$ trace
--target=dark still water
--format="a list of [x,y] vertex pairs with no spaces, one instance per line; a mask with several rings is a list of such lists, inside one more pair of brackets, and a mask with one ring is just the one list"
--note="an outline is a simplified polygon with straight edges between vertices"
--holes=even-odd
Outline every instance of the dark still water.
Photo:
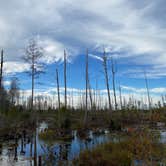
[[[77,131],[72,131],[73,139],[70,141],[65,142],[55,141],[52,142],[48,141],[43,141],[38,138],[38,133],[42,132],[46,127],[47,129],[47,124],[43,123],[41,123],[39,128],[37,130],[37,134],[36,138],[37,142],[36,144],[37,154],[37,162],[39,165],[39,156],[41,156],[41,159],[42,165],[54,166],[59,165],[60,162],[66,165],[70,165],[71,160],[79,155],[80,152],[86,149],[90,149],[100,144],[110,141],[110,140],[114,138],[109,136],[111,135],[106,131],[102,134],[98,135],[94,135],[91,130],[88,133],[88,138],[90,139],[80,139],[77,135]],[[34,138],[32,139],[27,135],[26,135],[16,140],[12,140],[1,143],[0,152],[0,166],[33,166],[34,164]]]
[[[72,131],[72,135],[73,137],[74,138],[69,141],[57,141],[59,140],[49,141],[50,140],[44,141],[37,136],[47,128],[47,124],[43,122],[44,123],[41,123],[37,129],[36,140],[36,159],[35,161],[34,159],[34,146],[35,148],[34,135],[32,138],[32,133],[23,133],[22,136],[17,139],[11,139],[7,141],[3,142],[5,141],[0,142],[0,166],[34,166],[34,164],[36,160],[37,165],[35,166],[40,166],[40,161],[42,166],[46,166],[67,165],[71,165],[71,160],[78,156],[80,152],[86,149],[91,149],[96,146],[100,144],[105,143],[109,141],[116,142],[114,141],[119,141],[123,138],[117,134],[114,134],[110,133],[106,130],[102,131],[102,134],[95,134],[91,131],[87,132],[88,137],[87,138],[89,139],[81,139],[81,138],[77,136],[77,131]],[[165,144],[166,142],[166,131],[164,130],[157,130],[160,132],[161,136],[160,142]]]

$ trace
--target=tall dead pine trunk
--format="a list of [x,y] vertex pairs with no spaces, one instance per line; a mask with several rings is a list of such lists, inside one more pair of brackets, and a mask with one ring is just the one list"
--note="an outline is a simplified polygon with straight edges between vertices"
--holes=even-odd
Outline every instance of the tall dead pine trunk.
[[60,111],[60,98],[59,85],[59,78],[58,69],[56,69],[56,76],[57,86],[58,100],[58,108]]
[[86,74],[85,73],[86,87],[86,95],[85,108],[84,122],[84,126],[85,125],[87,120],[88,106],[88,50],[87,48],[86,57],[86,66],[85,70]]
[[119,84],[119,91],[120,103],[121,111],[123,106],[122,101],[122,97],[121,86]]
[[109,109],[111,111],[112,111],[111,100],[110,93],[109,82],[108,75],[107,62],[107,57],[104,49],[103,60],[103,65],[105,78],[107,90],[108,97]]
[[4,63],[3,56],[3,50],[1,50],[1,61],[0,66],[1,64],[0,69],[0,110],[2,107],[2,110],[4,105],[3,98],[3,89],[2,91],[3,87],[3,82],[2,84],[3,76],[3,61]]
[[72,100],[71,103],[72,109],[74,109],[74,102],[73,95],[74,93],[72,88],[71,99]]
[[64,49],[64,82],[65,90],[65,94],[64,99],[65,97],[64,101],[65,99],[65,108],[67,108],[67,85],[66,72],[66,53]]
[[146,72],[144,72],[145,83],[147,92],[148,101],[149,107],[149,111],[151,109],[151,105],[150,96],[148,82]]
[[3,71],[3,61],[4,63],[3,56],[3,50],[1,50],[1,60],[0,73],[0,90],[2,89],[2,85]]
[[111,58],[111,62],[112,66],[111,64],[112,74],[112,82],[113,86],[114,100],[115,110],[117,110],[117,103],[116,94],[115,81],[115,75],[116,71],[115,66],[113,59],[114,58]]
[[32,112],[34,108],[33,100],[34,102],[34,83],[35,69],[34,63],[34,59],[32,56],[32,90],[31,94],[32,92],[31,97],[31,108]]
[[93,105],[92,92],[90,83],[89,79],[89,75],[88,78],[88,85],[89,95],[91,107],[91,111],[93,107]]

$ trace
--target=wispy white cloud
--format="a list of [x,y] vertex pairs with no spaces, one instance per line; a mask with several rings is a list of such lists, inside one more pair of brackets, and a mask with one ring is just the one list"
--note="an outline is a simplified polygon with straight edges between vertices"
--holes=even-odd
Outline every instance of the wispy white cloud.
[[118,74],[123,75],[134,78],[143,78],[143,80],[145,76],[144,75],[145,70],[146,72],[147,78],[149,79],[154,78],[152,79],[157,79],[161,78],[166,77],[165,67],[163,65],[159,66],[161,65],[157,65],[155,66],[151,66],[145,67],[147,66],[141,66],[143,67],[139,66],[140,67],[135,66],[135,68],[126,69],[125,71],[122,71]]
[[89,56],[102,62],[104,60],[99,56],[91,54],[89,54]]
[[5,74],[11,74],[23,72],[28,71],[30,67],[30,65],[26,63],[17,61],[8,61],[4,63],[4,70]]
[[[129,86],[125,86],[123,85],[120,87],[124,90],[125,90],[129,92],[138,93],[140,94],[147,93],[147,89],[145,88],[137,88]],[[157,88],[150,88],[149,91],[151,93],[154,95],[154,94],[158,95],[165,94],[166,92],[166,88],[164,87],[159,87]]]
[[[166,36],[165,23],[166,14],[165,0],[137,0],[133,1],[127,0],[103,0],[105,1],[95,0],[91,1],[87,0],[70,0],[72,1],[63,0],[59,1],[49,0],[42,2],[38,0],[23,0],[25,1],[12,0],[12,2],[5,1],[1,2],[0,13],[0,32],[1,36],[0,47],[4,47],[6,51],[6,55],[5,59],[8,61],[12,61],[19,60],[21,54],[20,50],[24,48],[26,43],[25,41],[32,36],[40,35],[45,48],[45,63],[52,63],[55,61],[62,60],[64,48],[67,48],[69,55],[78,55],[82,50],[89,47],[93,50],[101,52],[104,45],[107,52],[111,52],[120,58],[130,58],[135,64],[146,65],[161,66],[165,65],[166,56],[165,51]],[[151,73],[151,75],[158,75],[158,77],[165,77],[165,75],[158,73],[160,72],[164,73],[165,67],[164,67],[155,73]],[[116,52],[120,52],[117,55]]]
[[71,47],[67,48],[66,47],[63,43],[59,42],[47,37],[48,38],[45,38],[39,37],[39,41],[38,42],[39,44],[43,49],[44,50],[42,59],[40,60],[43,62],[47,64],[50,64],[56,62],[65,60],[64,59],[64,52],[65,50],[66,54],[68,62],[72,61],[73,57],[77,55],[77,51],[72,48]]
[[3,85],[5,86],[9,86],[11,82],[9,81],[3,81]]

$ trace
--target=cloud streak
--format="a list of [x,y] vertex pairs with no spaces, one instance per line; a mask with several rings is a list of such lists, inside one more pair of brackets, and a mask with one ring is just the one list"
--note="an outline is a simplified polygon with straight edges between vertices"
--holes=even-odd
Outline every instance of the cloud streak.
[[[42,2],[38,0],[25,0],[21,1],[17,0],[12,0],[12,2],[4,1],[1,3],[0,12],[0,31],[1,37],[0,46],[6,49],[6,55],[5,59],[10,62],[19,61],[22,51],[26,44],[27,39],[33,36],[39,35],[42,43],[45,49],[45,57],[44,61],[49,64],[54,62],[63,60],[63,51],[66,47],[71,58],[71,59],[75,56],[80,54],[86,48],[90,48],[91,52],[95,51],[101,54],[103,46],[105,47],[107,52],[120,58],[124,58],[131,63],[142,65],[152,65],[151,69],[155,72],[150,73],[152,76],[165,77],[164,72],[166,68],[165,62],[166,60],[165,48],[166,38],[165,22],[166,14],[166,4],[164,0],[137,0],[133,1],[129,0],[106,0],[102,1],[96,0],[91,1],[87,0],[71,0],[70,2],[66,0],[59,0],[55,2],[54,0],[49,0]],[[154,69],[158,66],[159,70]],[[22,69],[25,68],[23,63]],[[19,71],[23,71],[20,68]]]

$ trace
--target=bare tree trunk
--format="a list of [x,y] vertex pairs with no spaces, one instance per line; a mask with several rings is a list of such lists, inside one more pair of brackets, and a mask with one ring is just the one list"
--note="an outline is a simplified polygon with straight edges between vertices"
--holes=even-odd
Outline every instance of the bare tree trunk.
[[81,100],[82,102],[81,97],[81,90],[80,89],[78,95],[79,95],[78,108],[79,109],[81,110],[82,109],[82,105]]
[[72,109],[74,109],[74,101],[73,97],[74,93],[72,88]]
[[31,99],[31,109],[33,112],[34,104],[33,106],[34,96],[34,75],[35,71],[33,70],[35,70],[34,65],[34,58],[32,56],[32,92],[31,96],[32,94]]
[[100,91],[100,89],[98,89],[98,110],[101,110],[102,106],[102,99]]
[[60,98],[59,85],[59,78],[58,69],[56,69],[56,76],[57,82],[57,86],[58,100],[58,108],[60,111]]
[[95,100],[96,110],[98,111],[99,110],[98,101],[99,96],[98,95],[98,81],[96,77],[96,82],[95,95]]
[[84,125],[85,125],[87,120],[88,106],[88,50],[87,48],[86,59],[86,70],[85,68],[86,75],[85,73],[86,78],[85,76],[86,82],[86,100],[85,103],[86,101],[85,106],[85,110],[84,121]]
[[2,85],[3,71],[3,50],[1,50],[1,61],[0,74],[0,91],[2,89]]
[[116,94],[115,81],[115,73],[116,73],[114,64],[113,59],[114,58],[111,58],[112,66],[112,80],[113,86],[114,100],[115,110],[117,110],[117,105]]
[[65,92],[65,108],[67,108],[67,87],[66,74],[66,53],[64,49],[64,78]]
[[2,111],[5,107],[5,102],[3,101],[6,101],[2,98],[4,97],[3,94],[3,65],[4,61],[3,56],[3,50],[1,50],[1,62],[0,66],[1,64],[0,68],[1,66],[0,71],[0,111],[2,108]]
[[123,106],[121,105],[123,105],[122,102],[122,97],[121,90],[121,86],[119,84],[119,91],[120,103],[121,111]]
[[96,112],[96,102],[97,104],[96,99],[96,93],[95,88],[92,92],[93,96],[93,108]]
[[148,84],[146,72],[144,72],[145,82],[147,91],[148,101],[149,107],[149,111],[151,109],[151,105],[150,96]]
[[126,100],[124,96],[123,98],[123,106],[125,110],[126,108]]
[[106,84],[108,96],[109,108],[110,111],[112,111],[111,100],[110,94],[109,81],[108,76],[107,63],[107,58],[105,53],[105,49],[104,52],[103,59],[103,63],[105,78]]
[[163,94],[162,97],[161,95],[162,103],[163,107],[165,107],[165,102]]
[[91,109],[92,111],[93,106],[92,93],[90,84],[89,77],[88,78],[88,87],[90,100],[91,105]]

